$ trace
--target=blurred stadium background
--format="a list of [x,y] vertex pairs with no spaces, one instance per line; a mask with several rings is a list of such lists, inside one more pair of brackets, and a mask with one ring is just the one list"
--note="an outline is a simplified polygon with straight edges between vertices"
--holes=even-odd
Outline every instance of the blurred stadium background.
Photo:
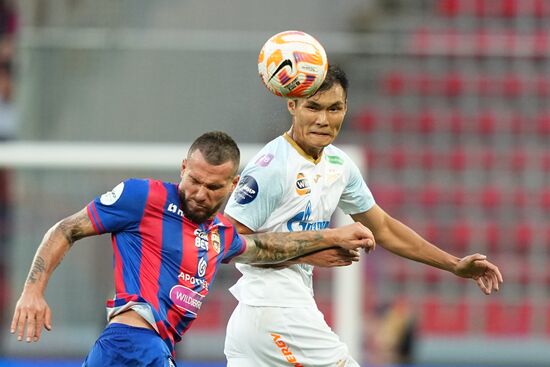
[[[13,100],[3,93],[0,113],[0,164],[0,307],[3,324],[0,339],[0,366],[77,366],[105,325],[104,301],[112,294],[111,249],[107,236],[79,241],[50,280],[47,298],[54,313],[54,329],[35,345],[16,343],[7,326],[35,250],[44,232],[54,223],[129,176],[178,180],[178,163],[189,142],[206,130],[223,129],[245,146],[261,145],[287,129],[289,121],[283,101],[267,93],[256,74],[256,55],[266,38],[285,29],[300,29],[313,35],[324,45],[331,61],[342,65],[351,79],[348,117],[337,143],[358,148],[366,162],[364,173],[379,205],[433,242],[459,256],[475,252],[485,253],[500,266],[506,282],[499,293],[486,298],[474,284],[391,255],[380,248],[359,264],[362,283],[361,353],[364,365],[515,366],[550,366],[550,271],[547,265],[550,247],[550,110],[546,103],[550,97],[550,0],[282,0],[271,2],[248,0],[215,1],[183,0],[7,0],[17,11],[17,26],[0,15],[1,37],[9,40],[15,31],[12,67],[5,68],[6,47],[0,48],[0,79],[10,75],[15,92]],[[232,265],[221,270],[200,317],[178,348],[178,357],[189,366],[223,366],[223,341],[226,322],[236,302],[226,289],[239,277]],[[66,154],[48,166],[39,161],[23,163],[5,147],[18,142],[49,151],[55,144]],[[316,299],[331,325],[334,321],[333,270],[316,269]],[[96,159],[101,164],[75,167],[71,160],[79,151],[104,144],[107,151],[122,142],[127,168],[114,156]],[[131,163],[148,157],[151,149],[166,157],[165,163],[156,167]],[[17,119],[16,132],[9,126]]]

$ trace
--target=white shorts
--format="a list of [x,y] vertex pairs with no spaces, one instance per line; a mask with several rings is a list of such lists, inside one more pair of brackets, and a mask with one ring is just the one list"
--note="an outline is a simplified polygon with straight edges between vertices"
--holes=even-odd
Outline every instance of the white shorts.
[[347,347],[331,329],[326,323],[322,314],[317,308],[311,307],[294,308],[272,307],[255,307],[239,303],[228,322],[224,351],[228,361],[227,367],[302,367],[359,367],[358,363],[350,357]]

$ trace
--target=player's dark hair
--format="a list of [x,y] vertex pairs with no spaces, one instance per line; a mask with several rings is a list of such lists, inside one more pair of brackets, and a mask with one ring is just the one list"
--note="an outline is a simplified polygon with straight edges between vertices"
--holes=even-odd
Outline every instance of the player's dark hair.
[[193,152],[198,149],[209,164],[214,165],[220,165],[230,160],[235,165],[235,174],[237,173],[240,163],[240,151],[235,141],[227,133],[219,131],[213,131],[205,133],[197,138],[192,144],[188,152],[188,157],[190,157]]
[[325,79],[319,88],[315,93],[323,92],[330,89],[336,84],[341,85],[343,89],[346,97],[347,94],[349,83],[348,79],[344,71],[337,65],[333,64],[329,64],[329,65]]

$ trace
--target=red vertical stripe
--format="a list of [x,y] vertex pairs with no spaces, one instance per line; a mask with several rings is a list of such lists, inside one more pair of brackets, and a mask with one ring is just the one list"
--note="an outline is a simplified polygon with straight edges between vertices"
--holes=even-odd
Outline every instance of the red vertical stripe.
[[115,235],[112,235],[112,243],[114,254],[114,279],[116,295],[116,298],[118,298],[118,295],[126,292],[123,275],[123,265],[120,253],[118,249]]
[[[182,228],[181,232],[182,236],[182,257],[179,269],[180,274],[182,273],[194,276],[197,271],[198,263],[198,248],[194,245],[195,239],[194,231],[197,227],[195,224],[183,218],[182,223]],[[174,305],[167,311],[167,321],[172,325],[176,327],[181,320],[185,312],[184,310],[180,310]]]
[[158,279],[159,277],[162,257],[161,254],[163,240],[162,236],[164,208],[167,196],[167,191],[162,183],[150,181],[149,193],[143,215],[139,230],[141,235],[142,245],[140,271],[140,288],[142,296],[155,307],[158,312],[159,308],[158,293],[159,285]]

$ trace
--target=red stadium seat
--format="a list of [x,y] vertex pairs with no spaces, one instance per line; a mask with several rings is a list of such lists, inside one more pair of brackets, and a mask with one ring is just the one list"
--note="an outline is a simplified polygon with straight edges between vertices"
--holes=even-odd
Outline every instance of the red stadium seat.
[[495,166],[496,160],[495,153],[493,150],[489,149],[484,149],[480,154],[480,159],[481,167],[485,170],[492,170]]
[[524,209],[528,207],[529,203],[529,196],[525,190],[525,189],[521,188],[517,188],[513,191],[512,196],[512,203],[515,208],[520,209]]
[[405,131],[408,127],[408,117],[403,112],[399,111],[392,111],[392,112],[389,116],[388,120],[391,126],[392,131],[395,132],[400,132]]
[[537,133],[541,135],[550,135],[550,112],[549,114],[548,112],[541,115],[536,118],[536,125]]
[[403,189],[398,186],[381,185],[377,185],[372,188],[373,195],[378,204],[384,209],[391,213],[396,211],[401,208],[404,203],[405,196]]
[[429,285],[434,285],[438,284],[441,280],[443,271],[441,269],[435,268],[431,266],[424,266],[423,268],[423,272],[422,277],[424,282]]
[[421,310],[420,329],[423,334],[430,335],[461,335],[466,333],[468,329],[469,310],[468,305],[465,301],[461,300],[457,301],[443,301],[435,297],[428,297],[423,301]]
[[481,195],[480,200],[484,209],[489,210],[493,210],[497,209],[501,206],[502,200],[502,193],[499,187],[493,186],[487,186],[482,189],[480,195]]
[[540,193],[540,196],[539,200],[541,208],[546,212],[550,212],[550,188],[543,188]]
[[448,121],[449,129],[453,134],[459,134],[463,132],[465,128],[465,118],[460,110],[456,109],[455,109],[450,112]]
[[[546,97],[550,95],[550,81],[547,77],[541,76],[539,76],[535,81],[535,86],[536,94],[540,97]],[[544,51],[545,49],[546,51],[547,47],[546,45],[547,41],[545,41]]]
[[451,97],[455,97],[459,95],[463,92],[464,87],[464,83],[462,75],[456,72],[453,72],[445,76],[444,83],[444,91],[447,96]]
[[438,11],[439,13],[445,16],[452,17],[456,16],[460,11],[461,7],[461,1],[459,0],[440,0],[435,2],[438,6],[437,5]]
[[501,88],[503,92],[506,97],[512,98],[516,97],[522,93],[523,89],[523,82],[521,78],[516,74],[510,74],[503,77],[502,82]]
[[370,109],[365,109],[358,113],[353,119],[352,126],[356,129],[360,131],[367,132],[371,132],[376,129],[377,121],[379,117],[375,111]]
[[421,189],[420,188],[419,195],[419,201],[422,206],[426,208],[433,208],[441,204],[442,194],[440,188],[434,185],[428,184]]
[[455,206],[457,208],[461,208],[465,207],[467,199],[467,194],[464,188],[459,186],[454,188],[450,191],[450,196],[451,204]]
[[477,116],[477,131],[481,134],[486,135],[490,135],[495,132],[496,122],[496,117],[492,111],[486,111]]
[[456,222],[452,223],[449,232],[450,237],[448,239],[457,255],[464,254],[471,243],[473,230],[471,224],[466,220],[457,220]]
[[495,221],[489,221],[484,224],[484,236],[487,249],[489,250],[491,254],[495,254],[499,252],[499,247],[501,246],[502,236],[502,230],[500,226]]
[[449,157],[449,167],[454,171],[462,171],[466,168],[468,161],[467,163],[467,158],[468,158],[465,151],[463,147],[458,147],[450,152]]
[[437,245],[440,241],[440,236],[441,232],[439,227],[437,223],[435,222],[430,221],[425,224],[425,225],[422,230],[421,234],[427,241]]
[[495,300],[491,299],[487,304],[485,311],[485,325],[487,334],[494,336],[527,335],[530,331],[530,325],[533,311],[532,306],[528,300],[521,303],[505,303],[501,300]]
[[432,133],[434,131],[436,123],[436,119],[433,111],[429,110],[424,110],[419,113],[417,123],[418,130],[423,133],[428,134]]
[[547,173],[550,172],[550,152],[548,151],[544,151],[541,156],[540,159],[540,167],[542,170],[542,171]]
[[387,74],[386,74],[382,81],[383,90],[389,95],[394,96],[401,95],[405,91],[406,85],[406,79],[405,75],[401,72],[397,71],[393,71]]
[[513,239],[515,246],[516,250],[522,254],[525,254],[533,247],[535,231],[532,224],[528,222],[523,222],[518,224],[517,224],[513,231],[514,231],[513,235]]
[[423,170],[431,170],[436,168],[437,163],[436,159],[436,155],[432,149],[428,148],[423,150],[422,150],[419,155],[420,165]]
[[401,170],[408,166],[409,162],[410,155],[406,149],[400,146],[396,146],[389,152],[390,164],[391,168],[397,171]]
[[526,167],[526,165],[528,161],[527,153],[522,149],[516,149],[511,152],[509,165],[511,170],[520,173],[524,171]]

